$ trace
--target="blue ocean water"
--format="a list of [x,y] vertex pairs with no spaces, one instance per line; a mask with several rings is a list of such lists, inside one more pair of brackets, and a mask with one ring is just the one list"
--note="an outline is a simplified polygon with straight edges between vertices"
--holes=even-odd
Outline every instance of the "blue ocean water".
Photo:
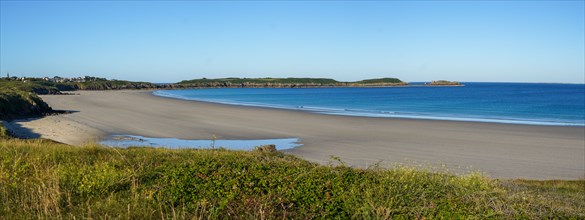
[[464,83],[466,86],[454,87],[441,87],[419,86],[372,88],[232,88],[210,89],[168,90],[154,91],[155,95],[174,98],[230,104],[302,110],[319,113],[371,117],[389,117],[488,122],[544,125],[585,126],[585,84],[547,84],[525,83]]

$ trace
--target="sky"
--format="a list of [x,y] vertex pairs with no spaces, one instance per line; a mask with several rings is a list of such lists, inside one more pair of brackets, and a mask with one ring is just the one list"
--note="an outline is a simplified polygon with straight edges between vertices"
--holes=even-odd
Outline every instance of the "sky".
[[2,1],[0,3],[0,74],[35,77],[53,76],[72,77],[89,75],[114,79],[155,82],[175,82],[186,79],[232,77],[321,77],[347,81],[385,77],[396,77],[409,82],[417,82],[443,79],[467,82],[530,82],[585,83],[585,1],[360,1],[278,1],[237,1],[215,2],[193,1]]

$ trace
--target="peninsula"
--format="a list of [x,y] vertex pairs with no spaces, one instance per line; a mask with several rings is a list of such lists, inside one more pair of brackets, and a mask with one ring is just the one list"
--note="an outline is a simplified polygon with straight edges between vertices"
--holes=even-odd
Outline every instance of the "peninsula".
[[229,78],[209,79],[203,78],[201,79],[185,80],[180,82],[173,86],[192,88],[226,87],[233,88],[242,88],[246,87],[261,88],[296,88],[319,87],[378,87],[401,86],[405,86],[409,84],[396,78],[387,78],[371,79],[352,82],[341,82],[333,79],[323,78]]

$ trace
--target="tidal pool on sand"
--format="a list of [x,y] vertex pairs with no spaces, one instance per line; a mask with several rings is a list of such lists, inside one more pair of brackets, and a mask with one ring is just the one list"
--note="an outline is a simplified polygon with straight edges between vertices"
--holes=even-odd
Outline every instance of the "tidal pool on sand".
[[180,148],[208,149],[215,148],[222,148],[234,150],[253,150],[254,146],[259,146],[272,144],[276,145],[277,150],[284,150],[302,146],[299,142],[299,138],[271,139],[249,140],[188,140],[173,138],[155,138],[130,135],[114,135],[109,138],[100,142],[102,144],[107,146],[116,147],[146,146],[153,147],[162,147],[175,149]]

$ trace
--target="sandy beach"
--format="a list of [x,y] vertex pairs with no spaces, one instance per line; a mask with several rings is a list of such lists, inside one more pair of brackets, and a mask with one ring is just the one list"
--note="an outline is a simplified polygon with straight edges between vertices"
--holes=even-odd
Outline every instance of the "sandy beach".
[[435,166],[443,164],[454,172],[477,170],[496,178],[557,179],[579,179],[585,177],[585,127],[540,126],[448,121],[356,117],[314,114],[300,111],[237,106],[179,100],[154,96],[148,91],[75,91],[79,95],[41,96],[53,109],[73,111],[73,113],[30,120],[7,123],[8,128],[23,137],[43,137],[70,144],[77,145],[98,140],[112,134],[126,134],[150,137],[171,137],[185,139],[211,139],[214,135],[219,139],[249,139],[300,138],[303,146],[286,152],[311,161],[325,164],[331,161],[331,156],[337,156],[348,165],[364,168],[377,163],[384,167],[389,167],[396,163],[411,165],[428,164]]

